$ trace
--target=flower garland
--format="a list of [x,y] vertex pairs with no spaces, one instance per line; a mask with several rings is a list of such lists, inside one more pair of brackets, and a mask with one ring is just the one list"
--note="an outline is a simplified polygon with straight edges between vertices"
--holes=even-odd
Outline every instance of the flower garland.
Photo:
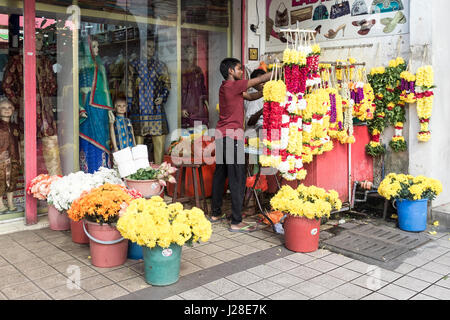
[[421,128],[418,134],[418,140],[422,142],[428,142],[431,138],[431,133],[429,129],[429,124],[432,113],[433,104],[434,98],[434,94],[432,89],[435,88],[434,83],[434,71],[431,65],[421,67],[417,70],[416,77],[416,86],[417,108],[417,112],[419,119]]
[[415,103],[416,101],[416,94],[415,90],[416,82],[416,76],[408,71],[405,71],[400,74],[401,82],[401,90],[402,92],[400,96],[400,99],[406,103],[411,104]]
[[389,144],[392,149],[397,152],[407,151],[407,145],[405,140],[403,136],[403,128],[404,124],[402,122],[398,122],[395,126],[395,133],[392,139]]

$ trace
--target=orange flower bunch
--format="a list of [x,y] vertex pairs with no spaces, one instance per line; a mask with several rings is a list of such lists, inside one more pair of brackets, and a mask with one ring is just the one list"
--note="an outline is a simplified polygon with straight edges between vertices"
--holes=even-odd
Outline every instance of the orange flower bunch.
[[78,221],[85,218],[86,220],[102,224],[103,223],[116,223],[119,217],[119,212],[123,203],[128,204],[131,202],[132,198],[128,192],[120,185],[109,184],[105,184],[86,192],[82,193],[80,197],[73,202],[67,213],[70,219],[74,221]]

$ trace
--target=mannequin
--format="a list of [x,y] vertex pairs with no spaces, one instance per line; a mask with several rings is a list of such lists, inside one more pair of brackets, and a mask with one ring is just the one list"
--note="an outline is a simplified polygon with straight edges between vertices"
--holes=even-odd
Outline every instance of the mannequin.
[[125,148],[130,147],[134,147],[136,144],[132,125],[130,119],[126,118],[127,104],[127,100],[125,96],[119,95],[114,102],[115,112],[115,121],[110,123],[110,130],[113,152],[116,152]]
[[[43,152],[45,163],[47,170],[50,175],[61,175],[61,168],[56,123],[53,112],[54,106],[52,98],[56,96],[57,90],[57,83],[50,59],[45,56],[43,52],[43,40],[44,36],[41,32],[36,35],[36,100],[37,122],[37,137],[42,143]],[[6,96],[13,104],[18,111],[18,123],[22,133],[24,125],[23,76],[23,58],[20,54],[11,57],[5,69],[3,84],[3,89]]]
[[201,124],[208,126],[209,120],[209,109],[203,72],[199,66],[195,65],[194,60],[195,54],[193,45],[190,45],[186,47],[185,55],[186,59],[186,64],[183,69],[182,78],[182,102],[181,106],[182,116],[182,128],[194,127],[194,122],[201,122]]
[[154,39],[147,39],[147,44],[141,48],[141,58],[130,62],[129,68],[128,85],[128,97],[131,104],[131,114],[130,118],[134,128],[137,144],[143,144],[145,136],[152,136],[154,156],[154,161],[157,165],[162,163],[164,155],[165,138],[168,132],[168,125],[164,105],[167,101],[170,91],[170,79],[167,67],[164,63],[158,60],[155,55],[155,44]]
[[93,173],[101,167],[110,167],[110,132],[109,128],[110,118],[113,110],[111,100],[105,68],[99,54],[99,46],[98,41],[86,37],[82,42],[80,46],[80,68],[79,72],[80,86],[80,169],[87,173]]
[[[15,124],[11,123],[11,118],[14,112],[14,106],[8,99],[2,99],[0,102],[0,213],[17,210],[13,202],[13,193],[16,188],[17,180],[19,173],[20,158],[19,151],[19,127]],[[4,206],[3,197],[6,192],[8,207]]]

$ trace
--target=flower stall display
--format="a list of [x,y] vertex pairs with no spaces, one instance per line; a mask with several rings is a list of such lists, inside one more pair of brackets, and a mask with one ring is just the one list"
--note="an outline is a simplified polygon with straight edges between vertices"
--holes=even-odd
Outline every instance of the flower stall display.
[[155,195],[160,195],[164,191],[164,187],[167,186],[167,182],[172,183],[176,183],[175,177],[172,175],[178,170],[165,161],[160,165],[154,165],[150,167],[137,170],[137,172],[131,175],[124,178],[128,187],[133,188],[140,192],[143,196],[147,198],[151,197]]
[[311,252],[318,249],[318,245],[320,229],[320,219],[323,217],[329,217],[332,210],[341,210],[342,203],[337,192],[333,190],[328,192],[324,189],[313,186],[307,187],[302,184],[295,189],[289,186],[283,186],[270,202],[273,209],[284,212],[287,216],[284,223],[285,239],[285,244],[288,249],[297,252]]
[[427,222],[427,203],[432,200],[442,192],[443,188],[439,180],[422,176],[416,176],[401,174],[390,173],[382,181],[378,189],[379,194],[388,200],[394,200],[397,206],[398,216],[399,228],[406,231],[425,231]]
[[432,89],[435,88],[434,83],[434,71],[431,65],[421,67],[417,70],[416,77],[416,89],[417,111],[420,123],[420,130],[418,134],[418,140],[422,142],[426,142],[430,140],[431,136],[431,133],[429,129],[429,124],[432,113],[433,104],[434,98],[434,94]]
[[166,204],[161,197],[156,196],[149,199],[139,199],[131,201],[125,212],[119,219],[117,227],[123,237],[143,247],[144,253],[145,279],[150,285],[160,286],[169,285],[174,283],[178,280],[179,276],[181,253],[182,246],[186,244],[191,245],[197,242],[205,242],[210,239],[212,232],[211,224],[205,216],[201,209],[195,208],[188,210],[183,208],[181,203]]
[[[48,200],[48,196],[50,192],[50,188],[52,184],[62,178],[61,176],[57,175],[40,174],[31,181],[27,189],[27,193],[31,195],[35,198],[39,200]],[[59,231],[66,230],[70,230],[70,221],[65,211],[60,211],[55,208],[56,207],[49,202],[48,211],[49,226],[51,230]]]
[[[107,183],[96,188],[86,191],[77,199],[72,204],[70,208],[67,212],[69,217],[74,221],[83,221],[83,228],[90,241],[90,251],[92,264],[95,266],[105,268],[122,265],[127,260],[128,241],[123,239],[115,226],[118,220],[121,210],[132,201],[132,197],[122,185],[118,185]],[[86,230],[85,223],[87,222],[89,226]]]

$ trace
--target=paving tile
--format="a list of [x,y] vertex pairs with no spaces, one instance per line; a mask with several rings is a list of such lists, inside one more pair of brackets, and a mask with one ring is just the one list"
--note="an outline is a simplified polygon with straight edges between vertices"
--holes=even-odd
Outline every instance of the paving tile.
[[220,296],[222,296],[228,293],[238,289],[240,288],[240,286],[233,282],[225,278],[222,278],[215,281],[208,283],[202,286]]
[[[139,274],[143,275],[145,271],[145,268],[143,260],[142,262],[140,262],[129,267],[135,271]],[[184,263],[181,260],[181,264],[180,268],[182,268]]]
[[13,285],[29,282],[30,280],[23,275],[17,272],[18,273],[12,273],[0,278],[0,290],[4,290],[3,289]]
[[187,260],[193,260],[206,255],[206,253],[205,253],[193,248],[182,252],[182,259]]
[[435,284],[445,288],[450,289],[450,277],[445,277],[443,278],[437,282]]
[[192,263],[204,269],[212,267],[223,263],[224,262],[216,258],[206,255],[192,260]]
[[413,297],[409,299],[411,300],[437,300],[439,299],[429,296],[419,293],[420,294],[418,294]]
[[377,292],[375,292],[361,299],[362,300],[394,300],[393,298],[386,296]]
[[184,299],[189,300],[210,300],[214,298],[218,297],[218,295],[210,290],[209,290],[204,287],[198,287],[193,289],[177,294]]
[[139,276],[137,277],[136,277],[118,282],[116,283],[127,290],[131,292],[137,291],[152,286],[148,284],[143,276]]
[[69,287],[65,285],[63,286],[56,287],[46,290],[46,292],[51,298],[56,300],[60,300],[73,296],[78,295],[84,292],[81,288],[74,286]]
[[387,285],[389,283],[387,282],[382,280],[378,277],[371,276],[367,275],[363,275],[351,281],[351,283],[355,284],[363,288],[371,290],[378,290]]
[[60,249],[52,245],[48,245],[50,246],[44,248],[38,249],[34,249],[34,251],[33,251],[35,255],[41,258],[46,258],[47,261],[47,257],[51,259],[53,256],[57,255],[66,254],[65,252]]
[[[421,267],[422,266],[428,262],[428,260],[422,258],[422,257],[416,255],[411,257],[405,257],[407,258],[403,259],[403,262],[406,263],[413,265],[417,267]],[[397,258],[401,259],[403,257],[401,256]]]
[[341,266],[350,262],[354,260],[354,259],[346,257],[346,256],[340,254],[332,253],[330,254],[325,256],[321,259],[334,264]]
[[139,274],[128,267],[124,267],[119,269],[108,272],[101,273],[105,276],[115,282],[116,282],[132,278],[138,276]]
[[62,273],[65,273],[69,267],[73,268],[73,266],[82,267],[86,265],[82,263],[78,260],[74,258],[71,258],[71,259],[63,261],[58,261],[48,264],[50,265],[57,270]]
[[[180,268],[180,276],[184,276],[198,271],[202,269],[202,268],[190,262],[186,261],[181,261]],[[142,265],[142,274],[144,274],[144,268]]]
[[197,249],[197,251],[199,251],[208,255],[210,255],[224,250],[224,248],[214,244],[210,243],[209,244],[202,246]]
[[316,284],[310,281],[305,281],[303,282],[298,284],[294,286],[290,287],[290,289],[298,292],[310,298],[313,298],[318,296],[328,291],[329,291],[329,289]]
[[39,287],[44,290],[48,290],[49,289],[66,285],[69,279],[61,274],[57,274],[47,277],[38,279],[34,281],[33,282]]
[[285,289],[275,293],[267,298],[273,300],[309,300],[309,297],[306,296],[300,293],[290,289]]
[[278,269],[282,271],[286,271],[294,268],[299,266],[298,264],[292,261],[285,258],[279,258],[281,259],[277,259],[266,264],[267,265],[274,268]]
[[90,294],[85,292],[86,293],[84,293],[77,295],[66,298],[63,300],[96,300],[96,298]]
[[125,295],[127,295],[129,292],[123,288],[115,284],[111,285],[90,291],[88,293],[97,299],[102,300],[111,300],[119,297]]
[[258,281],[262,279],[262,277],[253,273],[247,271],[243,271],[241,272],[235,273],[227,277],[226,278],[242,286],[246,286],[250,284]]
[[261,251],[256,248],[249,245],[241,244],[239,246],[234,248],[229,248],[234,252],[243,255],[248,255],[259,251]]
[[430,286],[430,283],[429,283],[406,275],[392,283],[414,291],[419,292]]
[[329,291],[316,297],[312,300],[350,300],[350,298],[339,293],[334,291]]
[[264,298],[263,296],[253,291],[246,288],[241,288],[239,289],[231,292],[223,296],[225,299],[234,301],[235,300],[260,300]]
[[45,261],[40,258],[36,258],[22,262],[14,264],[15,268],[22,272],[31,270],[43,267],[48,265]]
[[0,256],[0,267],[2,267],[10,264],[5,260],[5,259]]
[[7,297],[0,292],[0,301],[4,300],[8,300]]
[[274,275],[281,273],[281,270],[272,267],[268,265],[260,265],[253,268],[248,269],[247,271],[263,278],[268,278]]
[[262,280],[254,283],[247,286],[247,288],[263,296],[269,296],[275,293],[284,289],[284,287],[280,285],[265,279]]
[[59,252],[59,253],[48,255],[50,256],[44,256],[46,257],[41,256],[46,263],[50,265],[56,264],[61,262],[73,259],[74,258],[70,255],[64,252]]
[[294,253],[296,254],[289,255],[285,257],[287,259],[295,262],[299,264],[305,264],[310,262],[316,259],[315,257],[301,253]]
[[40,291],[29,295],[22,296],[16,299],[17,300],[52,300],[52,298],[44,292]]
[[444,276],[449,274],[450,273],[450,269],[448,266],[434,262],[430,262],[422,266],[422,268],[433,272],[438,273]]
[[450,256],[447,256],[445,255],[435,259],[434,262],[450,267]]
[[264,250],[278,246],[276,245],[278,244],[273,243],[263,240],[257,239],[259,240],[249,243],[250,246],[260,250]]
[[9,299],[16,299],[29,294],[36,293],[41,291],[40,288],[31,282],[26,282],[28,283],[23,283],[11,286],[8,287],[3,289],[2,291],[6,296]]
[[309,281],[329,289],[332,289],[337,287],[345,283],[345,281],[331,276],[327,274],[322,274],[309,280]]
[[275,244],[278,245],[283,245],[284,243],[284,237],[280,236],[272,236],[270,237],[264,239],[264,240]]
[[432,283],[433,283],[443,278],[443,275],[438,273],[433,272],[422,268],[419,268],[409,273],[408,276],[409,276],[425,281]]
[[331,254],[332,252],[328,250],[324,249],[319,249],[313,252],[307,253],[306,254],[308,255],[317,258],[322,258],[326,256]]
[[98,275],[92,277],[86,278],[81,280],[81,288],[87,291],[90,291],[113,284],[113,281],[102,275]]
[[328,272],[326,273],[336,278],[346,281],[350,281],[355,279],[361,276],[362,274],[358,272],[348,269],[341,267],[339,267]]
[[346,283],[332,290],[354,300],[360,299],[372,293],[373,291],[366,289],[351,283]]
[[442,300],[450,300],[450,289],[445,288],[437,285],[433,285],[420,293]]
[[305,266],[300,266],[293,269],[287,271],[287,273],[289,273],[304,280],[308,280],[322,274],[322,272],[309,268]]
[[3,254],[2,253],[2,257],[10,263],[13,264],[31,260],[38,258],[33,253],[26,251],[12,251],[14,252],[10,252]]
[[369,276],[377,277],[379,276],[381,280],[388,282],[392,282],[401,277],[402,277],[402,274],[382,268],[380,268],[376,266],[373,266],[369,267],[369,272],[365,273]]
[[398,272],[396,273],[406,274],[417,268],[416,266],[406,263],[402,263],[396,267],[393,271]]
[[247,234],[239,234],[239,235],[233,238],[233,240],[237,241],[241,243],[248,244],[252,243],[260,239],[256,237],[253,237],[253,235]]
[[342,266],[345,267],[347,269],[349,269],[363,274],[367,273],[370,269],[369,270],[370,265],[366,263],[356,260],[354,260]]
[[268,280],[269,280],[282,286],[287,288],[288,287],[292,286],[304,281],[304,280],[291,274],[284,272],[268,278]]
[[315,260],[305,264],[305,266],[316,270],[324,273],[332,270],[338,268],[338,266],[336,265],[320,259],[317,259]]
[[173,296],[163,299],[165,300],[184,300],[183,298],[178,295],[173,295]]
[[2,278],[10,275],[14,273],[17,273],[18,275],[19,271],[12,265],[8,264],[7,265],[0,267],[0,278]]
[[23,272],[29,279],[34,280],[45,277],[58,274],[58,271],[50,266],[46,266],[35,269],[34,269],[23,271]]
[[377,291],[382,294],[383,294],[398,300],[406,300],[410,298],[416,294],[417,292],[398,286],[394,284],[389,284]]
[[219,252],[218,252],[211,255],[213,257],[225,262],[231,261],[238,258],[242,257],[243,256],[239,254],[229,250],[224,250]]

